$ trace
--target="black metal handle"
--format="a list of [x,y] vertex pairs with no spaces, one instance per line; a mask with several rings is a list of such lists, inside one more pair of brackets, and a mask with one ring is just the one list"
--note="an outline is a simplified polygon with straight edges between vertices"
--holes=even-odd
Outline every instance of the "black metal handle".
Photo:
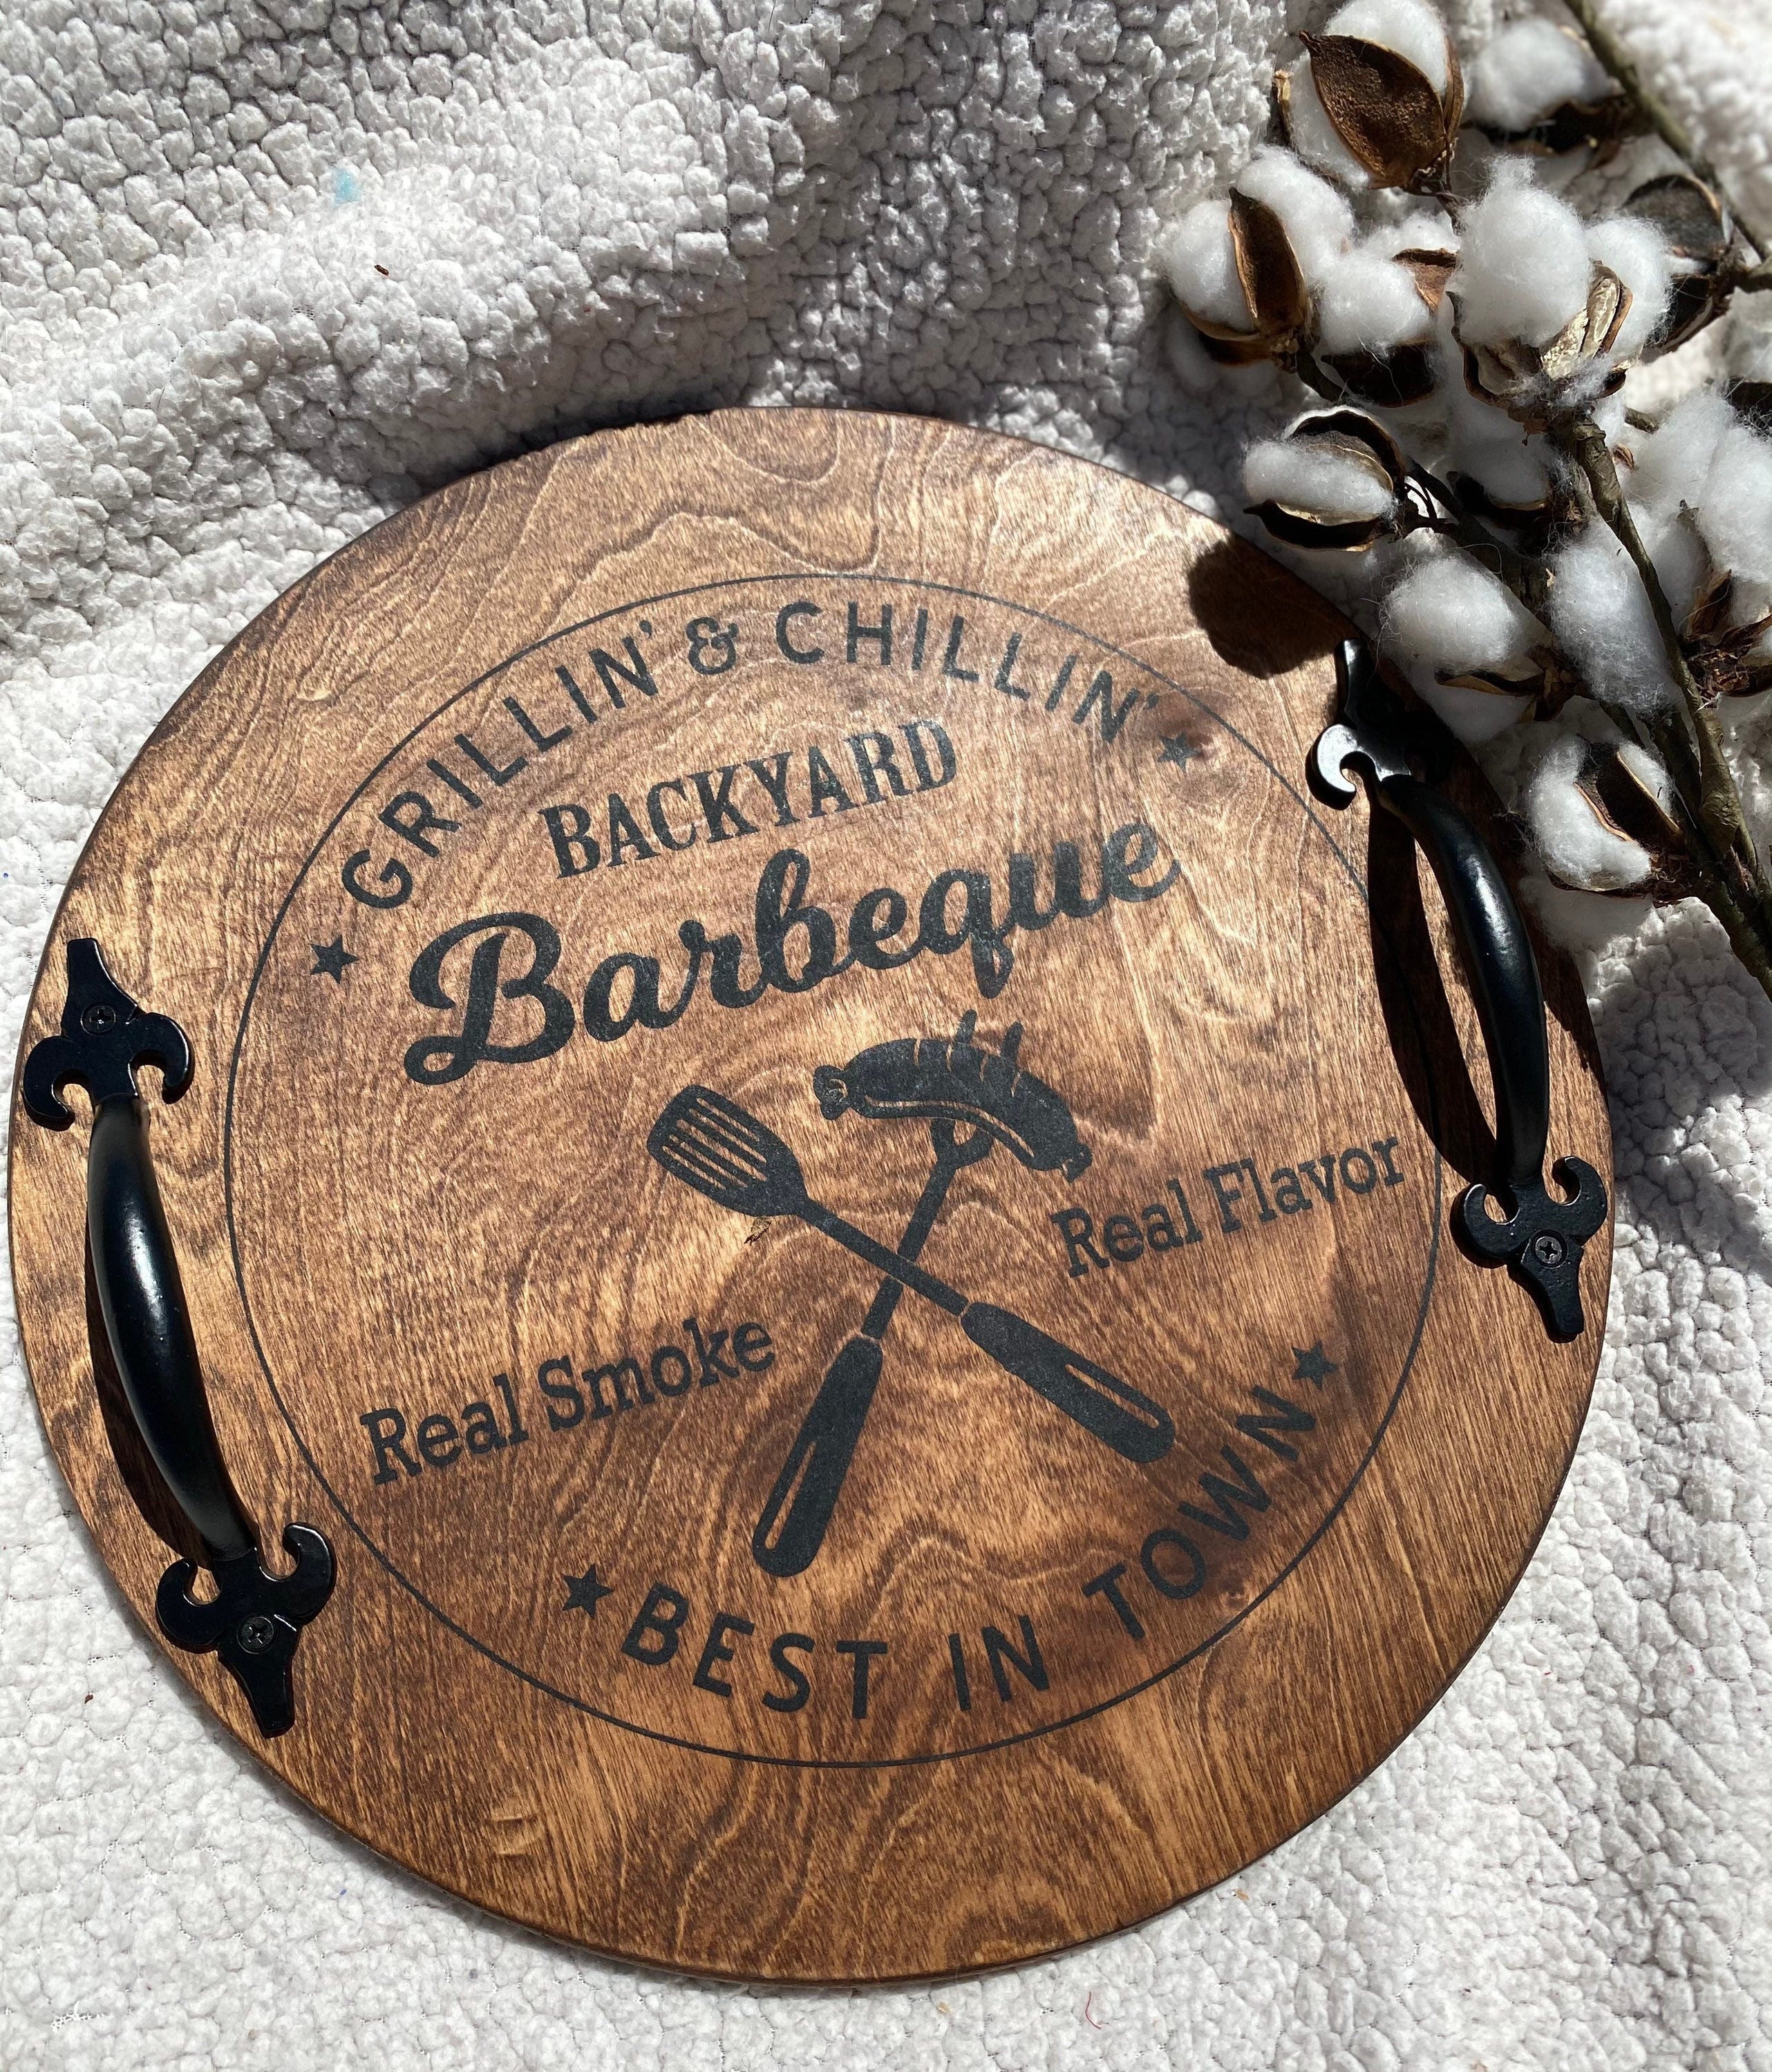
[[211,1565],[251,1552],[255,1538],[221,1462],[181,1283],[148,1144],[146,1120],[138,1099],[101,1101],[93,1115],[87,1168],[88,1233],[97,1295],[115,1364],[135,1423],[167,1487],[205,1545]]
[[96,940],[83,937],[68,944],[68,991],[59,1034],[39,1042],[26,1059],[21,1091],[27,1114],[46,1128],[66,1129],[75,1118],[61,1095],[68,1083],[84,1084],[94,1105],[87,1169],[87,1228],[97,1293],[112,1356],[131,1415],[167,1489],[202,1543],[218,1594],[200,1602],[189,1594],[197,1564],[178,1560],[163,1575],[155,1601],[158,1623],[170,1641],[191,1651],[216,1651],[245,1692],[261,1733],[270,1737],[288,1730],[294,1715],[290,1667],[300,1629],[322,1610],[334,1586],[334,1556],[324,1536],[308,1525],[290,1524],[282,1538],[296,1567],[281,1577],[263,1568],[257,1536],[233,1489],[217,1442],[174,1247],[160,1198],[135,1071],[145,1062],[160,1067],[164,1100],[175,1101],[191,1082],[191,1050],[183,1030],[167,1017],[143,1013],[109,975]]
[[[1534,1294],[1553,1339],[1572,1340],[1585,1329],[1578,1278],[1584,1245],[1605,1219],[1605,1184],[1589,1163],[1573,1157],[1559,1158],[1551,1170],[1570,1198],[1553,1198],[1544,1182],[1551,1114],[1548,1049],[1544,993],[1532,947],[1511,892],[1481,835],[1466,816],[1415,773],[1412,761],[1435,758],[1431,722],[1406,713],[1383,684],[1370,650],[1350,639],[1336,653],[1342,716],[1318,738],[1309,762],[1313,787],[1331,804],[1344,808],[1356,794],[1345,772],[1351,766],[1366,775],[1374,801],[1401,820],[1429,857],[1454,927],[1483,1033],[1494,1097],[1496,1157],[1492,1186],[1474,1184],[1462,1194],[1453,1213],[1461,1235],[1481,1260],[1503,1264]],[[1492,1192],[1507,1210],[1502,1220],[1489,1212]]]
[[1466,816],[1427,784],[1407,775],[1381,780],[1376,788],[1380,802],[1407,826],[1429,858],[1457,935],[1483,1034],[1494,1092],[1497,1182],[1511,1190],[1540,1177],[1548,1145],[1550,1096],[1549,1060],[1544,994],[1534,953],[1515,900],[1491,853]]

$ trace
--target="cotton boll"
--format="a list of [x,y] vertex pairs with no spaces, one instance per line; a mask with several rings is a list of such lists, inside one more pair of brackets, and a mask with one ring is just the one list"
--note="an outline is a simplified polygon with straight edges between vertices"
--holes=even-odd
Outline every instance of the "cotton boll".
[[1445,93],[1449,80],[1449,45],[1444,19],[1422,0],[1352,0],[1328,20],[1325,33],[1358,38],[1392,51],[1414,65],[1427,79],[1437,93]]
[[1676,508],[1672,513],[1643,508],[1632,510],[1640,538],[1655,565],[1656,574],[1677,623],[1684,621],[1710,571],[1710,557],[1704,540],[1688,512]]
[[1479,744],[1481,752],[1476,758],[1489,783],[1505,807],[1511,812],[1519,791],[1519,772],[1523,763],[1536,766],[1536,754],[1524,754],[1534,734],[1540,731],[1543,723],[1523,717],[1511,727],[1502,731],[1489,743]]
[[1737,298],[1727,328],[1727,372],[1733,380],[1755,382],[1772,380],[1772,295],[1757,294]]
[[1183,389],[1191,397],[1203,399],[1212,395],[1224,370],[1207,354],[1198,333],[1179,310],[1171,311],[1171,321],[1165,327],[1162,335],[1166,355],[1170,368]]
[[1253,315],[1237,272],[1227,203],[1220,199],[1200,203],[1163,232],[1155,243],[1154,257],[1182,307],[1203,319],[1235,328],[1254,330]]
[[1672,817],[1677,795],[1670,774],[1657,757],[1636,742],[1621,742],[1617,750],[1617,758],[1636,779],[1645,791],[1655,800],[1663,812]]
[[1244,486],[1252,500],[1258,504],[1271,500],[1290,510],[1308,512],[1332,520],[1381,518],[1389,512],[1395,497],[1387,484],[1361,463],[1314,440],[1301,438],[1262,441],[1252,446],[1244,460]]
[[1443,403],[1446,420],[1445,449],[1440,471],[1453,470],[1472,477],[1497,504],[1519,508],[1536,508],[1545,498],[1550,479],[1543,440],[1531,438],[1505,410],[1473,393],[1465,380],[1462,353],[1454,342],[1445,352],[1437,393]]
[[1452,340],[1444,351],[1439,392],[1444,401],[1451,442],[1486,446],[1509,438],[1518,434],[1519,427],[1501,407],[1472,393],[1466,380],[1462,349]]
[[1471,344],[1498,344],[1515,339],[1539,347],[1548,343],[1585,304],[1591,271],[1583,224],[1573,212],[1555,198],[1514,177],[1499,177],[1486,195],[1465,214],[1460,264],[1449,286],[1457,300],[1459,335]]
[[1632,501],[1670,518],[1682,502],[1696,507],[1700,501],[1718,446],[1739,421],[1731,407],[1714,393],[1699,393],[1680,402],[1655,430],[1634,441],[1635,466],[1629,488]]
[[1175,310],[1162,335],[1168,361],[1179,383],[1189,394],[1200,398],[1215,397],[1221,402],[1225,391],[1249,403],[1268,401],[1278,391],[1279,376],[1272,362],[1263,360],[1247,367],[1228,366],[1214,360],[1207,352],[1196,331],[1180,310]]
[[1358,190],[1368,185],[1367,174],[1342,140],[1326,111],[1315,84],[1310,60],[1307,55],[1289,69],[1286,128],[1293,149],[1309,165],[1351,189]]
[[[1737,787],[1752,824],[1762,828],[1772,816],[1772,789],[1764,763],[1766,742],[1765,722],[1772,707],[1772,685],[1766,689],[1749,693],[1735,693],[1721,701],[1715,711],[1725,737],[1742,750],[1737,766]],[[1749,659],[1758,664],[1772,664],[1772,635],[1766,635],[1750,652]],[[1745,774],[1739,764],[1743,759],[1747,766]]]
[[1772,582],[1772,442],[1756,434],[1737,418],[1720,438],[1696,508],[1698,523],[1718,568],[1733,574],[1738,588],[1751,585],[1761,611],[1766,608],[1759,600]]
[[[1449,77],[1450,48],[1443,21],[1434,10],[1417,0],[1353,0],[1326,23],[1325,33],[1359,39],[1396,52],[1425,75],[1437,94],[1445,94]],[[1368,185],[1368,175],[1342,141],[1322,104],[1308,54],[1289,70],[1287,128],[1293,149],[1309,164],[1351,188],[1359,189]]]
[[1552,628],[1597,699],[1638,712],[1674,701],[1676,695],[1647,592],[1633,564],[1609,530],[1596,522],[1552,557],[1548,614]]
[[1432,679],[1414,684],[1418,695],[1454,736],[1466,745],[1474,747],[1492,740],[1519,720],[1531,702],[1529,697],[1515,697],[1457,684],[1443,684]]
[[1585,890],[1601,892],[1627,890],[1647,881],[1653,865],[1647,849],[1605,824],[1577,782],[1585,759],[1585,745],[1577,738],[1566,738],[1556,743],[1544,758],[1526,789],[1522,804],[1538,852],[1556,877]]
[[1350,247],[1355,227],[1352,211],[1344,196],[1305,166],[1293,152],[1271,146],[1263,149],[1238,175],[1234,184],[1239,191],[1267,205],[1280,217],[1305,278],[1314,286],[1324,278],[1332,265]]
[[1408,269],[1367,249],[1356,249],[1331,265],[1320,286],[1318,300],[1318,340],[1322,351],[1331,356],[1362,351],[1382,354],[1401,344],[1425,341],[1433,329],[1432,316]]
[[1440,682],[1440,676],[1499,672],[1519,666],[1544,638],[1544,628],[1494,577],[1462,552],[1429,549],[1392,589],[1383,606],[1383,638],[1385,647],[1406,664],[1413,686],[1460,738],[1472,743],[1490,739],[1519,719],[1531,700],[1527,693],[1516,697]]
[[1616,217],[1595,223],[1587,231],[1589,256],[1612,269],[1630,291],[1632,300],[1609,356],[1614,363],[1632,360],[1639,355],[1666,312],[1671,289],[1671,269],[1665,241],[1649,223],[1630,217]]
[[1456,252],[1460,242],[1457,228],[1443,212],[1417,210],[1399,220],[1379,226],[1369,233],[1364,241],[1364,249],[1388,257],[1406,250],[1436,250]]
[[1772,442],[1751,430],[1721,397],[1708,393],[1688,398],[1642,443],[1630,487],[1631,500],[1639,509],[1639,528],[1659,569],[1664,555],[1670,557],[1668,590],[1677,612],[1687,608],[1704,570],[1680,586],[1684,602],[1674,591],[1688,562],[1699,557],[1679,509],[1689,508],[1712,567],[1735,578],[1732,619],[1739,625],[1772,609]]
[[1587,415],[1603,435],[1609,447],[1615,451],[1625,445],[1630,431],[1626,414],[1627,407],[1622,392],[1598,397],[1588,405]]
[[1529,130],[1565,102],[1593,104],[1618,89],[1585,43],[1542,18],[1531,18],[1503,27],[1487,43],[1472,66],[1466,111],[1468,119],[1485,127],[1511,133]]
[[1540,870],[1530,871],[1522,881],[1521,893],[1551,940],[1566,949],[1593,952],[1603,950],[1620,935],[1635,932],[1654,911],[1651,900],[1578,891],[1556,884]]
[[1496,670],[1517,662],[1544,639],[1544,627],[1499,580],[1467,554],[1450,549],[1420,553],[1384,602],[1384,643],[1414,671],[1466,673],[1475,670]]

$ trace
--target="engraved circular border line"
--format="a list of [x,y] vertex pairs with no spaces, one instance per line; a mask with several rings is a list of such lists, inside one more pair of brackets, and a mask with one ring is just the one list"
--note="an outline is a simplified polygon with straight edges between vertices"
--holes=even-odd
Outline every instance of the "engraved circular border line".
[[[1049,613],[988,593],[932,580],[868,572],[786,569],[697,584],[628,601],[549,633],[508,655],[442,701],[397,742],[343,801],[298,871],[268,931],[247,989],[229,1066],[222,1146],[225,1213],[231,1261],[254,1352],[275,1403],[306,1464],[350,1531],[393,1580],[440,1624],[484,1657],[532,1688],[594,1720],[663,1745],[738,1762],[800,1770],[890,1770],[956,1761],[1016,1745],[1079,1725],[1154,1688],[1215,1646],[1244,1622],[1293,1574],[1337,1519],[1369,1466],[1396,1412],[1419,1350],[1437,1278],[1444,1212],[1443,1157],[1435,1141],[1430,1240],[1416,1317],[1396,1383],[1349,1479],[1289,1560],[1250,1601],[1185,1653],[1123,1690],[1055,1720],[961,1747],[889,1757],[797,1757],[707,1743],[632,1721],[556,1685],[502,1655],[437,1605],[380,1547],[328,1479],[286,1401],[262,1344],[247,1287],[235,1210],[233,1156],[236,1092],[241,1063],[258,989],[285,919],[319,857],[350,811],[393,762],[452,707],[526,657],[594,626],[678,600],[763,585],[865,582],[973,601],[1042,623],[1088,643],[1173,691],[1238,743],[1297,805],[1339,865],[1383,940],[1389,942],[1381,919],[1374,913],[1364,880],[1305,796],[1244,734],[1197,694],[1103,636]],[[1418,1050],[1428,1055],[1413,997],[1405,980],[1403,993]],[[1432,1123],[1434,1087],[1431,1071],[1426,1081]]]

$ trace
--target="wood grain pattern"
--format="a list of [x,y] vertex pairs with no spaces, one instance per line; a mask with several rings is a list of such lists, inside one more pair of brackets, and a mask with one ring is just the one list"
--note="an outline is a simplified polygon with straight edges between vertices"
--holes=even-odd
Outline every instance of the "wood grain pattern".
[[[199,1082],[153,1133],[224,1453],[269,1544],[295,1517],[334,1540],[341,1583],[298,1654],[297,1728],[265,1745],[212,1658],[171,1657],[204,1700],[306,1799],[375,1847],[495,1911],[643,1962],[760,1978],[882,1980],[999,1964],[1129,1924],[1235,1871],[1350,1789],[1435,1700],[1498,1611],[1548,1516],[1586,1407],[1606,1300],[1606,1243],[1589,1248],[1585,1337],[1553,1346],[1521,1290],[1454,1250],[1447,1215],[1486,1153],[1481,1046],[1413,859],[1388,831],[1309,801],[1303,758],[1331,703],[1335,615],[1293,579],[1182,505],[1106,472],[1021,443],[909,418],[759,410],[597,436],[469,479],[384,524],[302,582],[216,661],[159,728],[100,822],[56,919],[24,1042],[55,1026],[67,938],[96,934],[123,985],[191,1034]],[[718,1090],[793,1147],[814,1198],[893,1248],[944,1141],[931,1100],[995,1134],[952,1181],[921,1257],[942,1282],[1035,1325],[1158,1405],[1174,1439],[1145,1459],[1005,1370],[925,1293],[873,1306],[881,1275],[806,1221],[720,1207],[647,1153],[654,1119],[686,1085]],[[167,1513],[106,1437],[81,1277],[83,1128],[53,1138],[14,1115],[11,1235],[27,1359],[52,1446],[107,1562],[149,1626]],[[755,1535],[829,1366],[865,1323],[879,1373],[825,1529],[789,1561]],[[1610,1171],[1605,1109],[1584,1003],[1567,961],[1539,945],[1553,1009],[1554,1145]]]

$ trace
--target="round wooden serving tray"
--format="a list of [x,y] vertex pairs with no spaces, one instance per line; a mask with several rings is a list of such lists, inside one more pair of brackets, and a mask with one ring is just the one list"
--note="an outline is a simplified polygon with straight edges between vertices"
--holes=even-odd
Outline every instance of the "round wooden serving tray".
[[[307,1802],[377,1849],[489,1909],[624,1958],[750,1978],[869,1980],[999,1965],[1131,1924],[1227,1876],[1309,1822],[1372,1768],[1441,1694],[1511,1589],[1549,1512],[1585,1412],[1602,1330],[1609,1251],[1589,1248],[1583,1336],[1554,1345],[1523,1289],[1453,1244],[1450,1207],[1489,1157],[1474,1024],[1406,836],[1313,803],[1304,758],[1332,709],[1338,618],[1290,574],[1161,493],[1030,445],[904,417],[755,410],[597,435],[467,479],[378,528],[297,585],[208,668],[154,734],[99,823],[56,922],[24,1042],[57,1026],[69,938],[96,936],[120,985],[190,1034],[198,1076],[177,1107],[146,1104],[223,1453],[267,1548],[298,1519],[332,1540],[339,1581],[296,1656],[294,1729],[266,1742],[214,1655],[171,1656],[204,1701]],[[120,1412],[83,1276],[84,1125],[54,1135],[13,1116],[11,1234],[25,1347],[50,1440],[105,1560],[145,1620],[181,1527]],[[726,1102],[790,1147],[812,1199],[894,1252],[923,1198],[922,1265],[953,1300],[904,1291],[826,1227],[722,1205],[680,1175],[754,1155]],[[1610,1172],[1606,1116],[1581,993],[1564,958],[1539,944],[1552,1013],[1552,1145]],[[1079,1399],[1022,1377],[1031,1326],[1108,1374]],[[686,1137],[659,1119],[694,1087]]]

